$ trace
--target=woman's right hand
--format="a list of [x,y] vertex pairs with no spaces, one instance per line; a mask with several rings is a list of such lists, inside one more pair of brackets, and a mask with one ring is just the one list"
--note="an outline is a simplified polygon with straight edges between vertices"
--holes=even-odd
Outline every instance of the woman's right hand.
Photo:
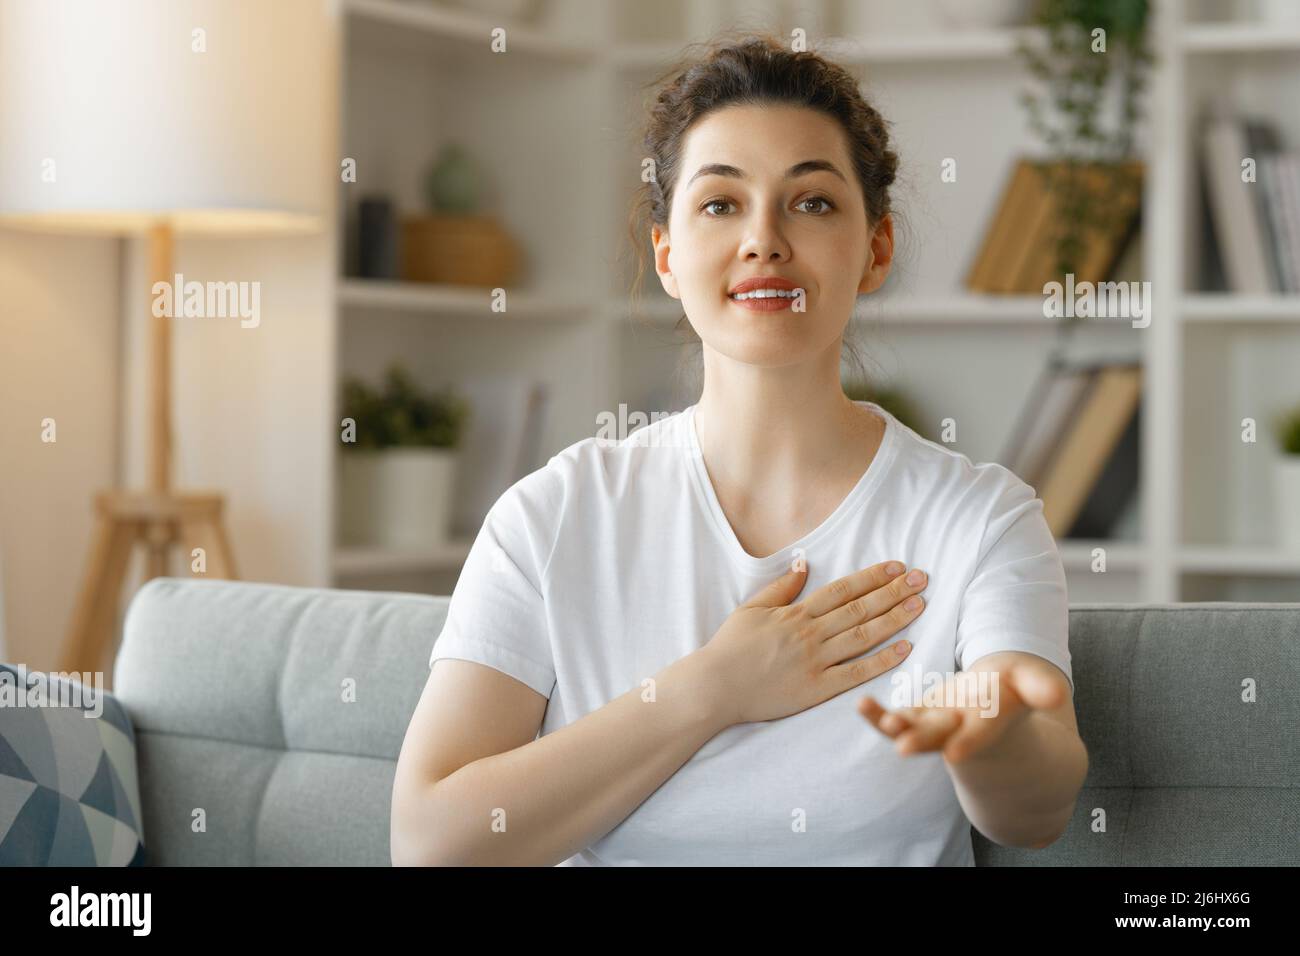
[[735,610],[699,652],[711,672],[710,685],[720,690],[717,703],[730,724],[771,720],[793,715],[870,680],[904,661],[911,647],[902,640],[865,657],[860,656],[906,627],[924,611],[924,598],[914,610],[905,606],[908,598],[927,587],[928,575],[918,584],[907,583],[908,572],[900,562],[882,562],[831,582],[796,604],[789,604],[807,582],[806,560],[801,570],[789,570]]

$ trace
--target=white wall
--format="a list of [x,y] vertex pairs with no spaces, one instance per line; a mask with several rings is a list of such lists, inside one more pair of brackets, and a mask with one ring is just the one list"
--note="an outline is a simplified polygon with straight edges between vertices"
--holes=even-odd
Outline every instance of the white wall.
[[[3,660],[42,669],[55,667],[86,559],[93,525],[93,495],[115,483],[118,468],[117,424],[119,381],[118,298],[121,243],[112,239],[63,237],[0,229],[0,540],[5,646],[0,651]],[[43,443],[41,421],[54,418],[56,442]]]

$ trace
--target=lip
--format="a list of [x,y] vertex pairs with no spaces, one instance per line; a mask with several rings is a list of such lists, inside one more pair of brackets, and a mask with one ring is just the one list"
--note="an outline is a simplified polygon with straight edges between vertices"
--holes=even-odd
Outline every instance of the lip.
[[756,276],[743,280],[728,291],[728,296],[760,289],[767,289],[792,290],[799,287],[794,282],[780,277],[772,276]]
[[780,277],[770,276],[759,276],[744,280],[731,289],[727,295],[728,301],[736,306],[750,311],[765,312],[775,312],[790,309],[796,298],[776,297],[742,300],[737,300],[731,297],[734,294],[748,292],[759,289],[776,289],[790,291],[801,288],[796,283]]

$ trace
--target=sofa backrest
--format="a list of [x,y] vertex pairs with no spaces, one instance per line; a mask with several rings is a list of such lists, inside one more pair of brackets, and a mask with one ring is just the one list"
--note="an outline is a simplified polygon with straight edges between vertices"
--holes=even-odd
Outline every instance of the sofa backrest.
[[[145,844],[149,863],[168,865],[388,865],[392,780],[403,737],[428,675],[428,657],[446,612],[447,596],[309,588],[256,583],[163,577],[148,582],[131,600],[112,685],[136,729]],[[1044,851],[1010,850],[973,833],[977,865],[1300,864],[1300,604],[1214,604],[1155,606],[1100,604],[1071,607],[1071,653],[1080,731],[1090,753],[1090,772],[1067,834]],[[1255,701],[1242,702],[1247,680],[1255,685]]]
[[1089,753],[1089,771],[1065,835],[1043,850],[1019,850],[996,845],[974,832],[976,865],[1227,866],[1300,865],[1300,603],[1207,602],[1175,604],[1075,604],[1070,607],[1070,648],[1079,731]]

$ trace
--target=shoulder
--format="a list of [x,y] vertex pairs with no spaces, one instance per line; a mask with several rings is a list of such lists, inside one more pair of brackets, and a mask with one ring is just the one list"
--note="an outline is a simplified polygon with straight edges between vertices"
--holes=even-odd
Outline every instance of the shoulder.
[[997,462],[975,462],[966,454],[924,437],[890,416],[898,446],[898,467],[907,473],[909,487],[925,497],[931,504],[948,507],[959,513],[987,517],[998,509],[1037,499],[1035,490],[1010,469]]
[[1045,551],[1051,538],[1043,512],[1043,504],[1034,489],[1009,468],[997,462],[974,462],[967,454],[923,437],[890,415],[897,445],[895,466],[901,479],[892,485],[909,499],[899,504],[923,510],[921,519],[930,533],[949,542],[969,543],[972,555],[979,560],[1000,542],[1010,543],[1007,533],[1014,525],[1018,537],[1029,535],[1032,547]]
[[515,482],[498,500],[492,510],[524,510],[534,514],[558,516],[566,508],[604,496],[618,496],[637,475],[674,459],[670,452],[682,445],[682,412],[656,415],[643,426],[635,415],[621,421],[611,412],[597,417],[597,433],[574,442],[552,456],[546,464]]

